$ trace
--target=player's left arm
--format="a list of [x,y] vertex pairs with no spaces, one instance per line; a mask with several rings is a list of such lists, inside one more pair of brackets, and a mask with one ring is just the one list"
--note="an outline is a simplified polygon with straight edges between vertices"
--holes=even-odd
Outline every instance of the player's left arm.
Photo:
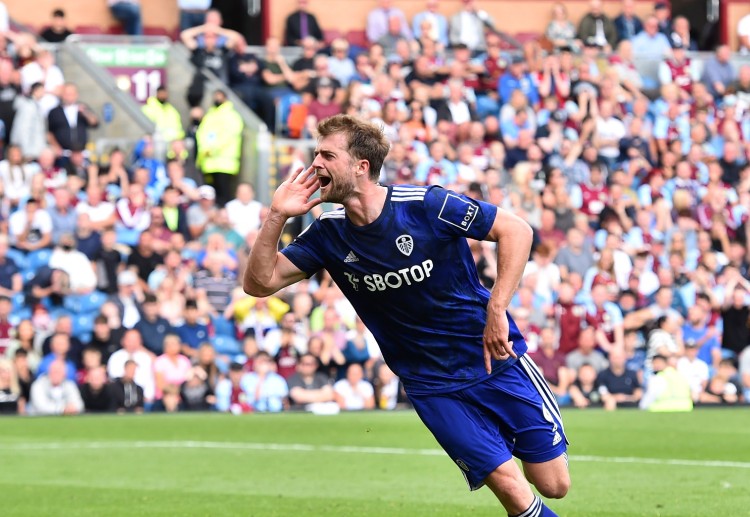
[[529,258],[533,237],[533,230],[523,219],[504,209],[498,208],[494,222],[484,240],[497,242],[497,278],[493,288],[487,308],[487,321],[484,333],[484,353],[487,372],[491,374],[491,359],[504,359],[517,356],[512,348],[513,343],[509,341],[509,324],[506,310],[519,284]]

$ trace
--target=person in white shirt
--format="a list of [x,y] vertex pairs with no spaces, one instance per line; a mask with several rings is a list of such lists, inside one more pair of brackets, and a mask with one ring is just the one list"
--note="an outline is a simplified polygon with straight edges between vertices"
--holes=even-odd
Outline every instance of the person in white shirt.
[[690,383],[693,400],[698,401],[701,395],[705,390],[710,376],[708,364],[702,360],[697,358],[699,347],[697,343],[693,340],[686,340],[684,344],[685,355],[678,359],[676,367],[677,371],[683,375]]
[[426,6],[426,10],[418,13],[414,17],[412,21],[412,27],[415,38],[419,40],[422,36],[423,27],[430,31],[425,35],[430,39],[441,44],[447,48],[449,44],[448,35],[448,23],[446,17],[441,14],[438,10],[438,0],[427,0]]
[[483,50],[486,48],[485,33],[485,25],[492,26],[493,22],[486,12],[478,9],[475,0],[463,0],[463,9],[450,18],[450,24],[449,37],[451,45],[465,44],[470,50],[475,51]]
[[86,200],[78,203],[75,209],[78,214],[87,214],[94,230],[101,231],[109,227],[113,226],[116,220],[115,208],[114,204],[104,199],[104,192],[96,182],[89,182],[86,191]]
[[53,54],[47,50],[41,50],[37,55],[36,60],[25,65],[21,68],[20,77],[22,92],[28,95],[33,84],[40,83],[44,85],[44,94],[39,102],[45,117],[55,106],[59,105],[59,98],[65,81],[62,71],[55,64],[55,59]]
[[750,14],[743,16],[738,23],[737,31],[737,35],[739,40],[739,46],[738,51],[743,54],[747,54],[750,53]]
[[260,202],[254,199],[254,191],[252,185],[243,183],[237,186],[236,198],[230,201],[226,205],[226,209],[233,228],[238,234],[244,238],[252,231],[257,231],[260,227],[261,219],[260,219],[263,206]]
[[89,294],[96,288],[97,282],[97,278],[93,265],[83,253],[75,249],[75,239],[73,235],[69,234],[63,234],[60,238],[59,243],[59,247],[55,248],[50,258],[49,267],[54,270],[60,270],[67,274],[69,281],[69,288],[71,293],[80,294]]
[[134,360],[137,366],[134,380],[137,385],[143,388],[145,403],[153,403],[155,392],[155,379],[153,371],[153,363],[152,354],[146,351],[143,346],[141,334],[138,330],[131,329],[126,331],[121,340],[122,348],[111,355],[107,365],[107,373],[111,379],[121,378],[125,370],[125,363],[129,360]]
[[346,378],[339,381],[334,384],[334,397],[341,410],[353,410],[372,409],[375,407],[374,390],[371,384],[363,378],[363,369],[359,364],[355,363],[348,366]]
[[598,151],[599,156],[605,160],[611,171],[614,164],[619,157],[620,153],[619,144],[620,140],[626,136],[626,128],[622,121],[614,116],[614,107],[611,101],[602,101],[599,107],[598,117],[595,117],[595,129],[593,135],[593,142]]
[[51,245],[52,237],[52,231],[53,227],[51,218],[48,212],[40,208],[38,200],[31,198],[27,200],[24,209],[18,210],[11,215],[9,219],[9,231],[11,243],[14,248],[28,252],[45,248]]
[[22,150],[18,145],[12,144],[7,148],[7,155],[5,160],[0,161],[0,179],[4,187],[4,192],[5,196],[10,202],[13,207],[17,207],[22,200],[30,195],[33,177],[40,171],[39,166],[34,163],[24,163]]

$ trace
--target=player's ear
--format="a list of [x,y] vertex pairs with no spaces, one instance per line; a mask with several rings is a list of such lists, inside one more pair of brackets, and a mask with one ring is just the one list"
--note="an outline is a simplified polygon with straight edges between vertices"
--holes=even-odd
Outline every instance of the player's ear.
[[365,176],[369,175],[370,164],[368,160],[359,160],[357,163],[356,171],[356,175],[359,176],[365,175]]

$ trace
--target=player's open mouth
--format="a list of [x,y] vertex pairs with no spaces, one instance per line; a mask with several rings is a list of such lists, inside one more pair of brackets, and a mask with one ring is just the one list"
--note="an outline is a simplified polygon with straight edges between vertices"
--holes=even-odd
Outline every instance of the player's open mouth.
[[330,177],[322,176],[318,176],[318,180],[322,189],[323,188],[327,187],[331,182],[331,178]]

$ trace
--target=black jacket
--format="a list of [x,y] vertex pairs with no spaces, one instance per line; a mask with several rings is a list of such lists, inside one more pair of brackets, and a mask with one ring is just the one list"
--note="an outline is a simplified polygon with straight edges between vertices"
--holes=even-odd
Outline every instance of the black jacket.
[[59,145],[66,150],[76,149],[83,150],[88,142],[88,128],[98,126],[90,126],[86,118],[79,112],[76,127],[71,129],[63,108],[61,104],[50,111],[48,118],[48,130],[54,137]]

